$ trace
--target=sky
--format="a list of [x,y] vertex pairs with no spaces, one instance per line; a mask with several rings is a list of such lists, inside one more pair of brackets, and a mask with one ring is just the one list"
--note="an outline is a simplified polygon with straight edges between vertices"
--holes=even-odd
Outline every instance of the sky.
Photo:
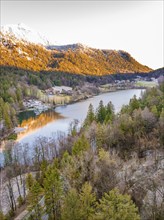
[[120,0],[110,1],[96,1],[92,0],[84,1],[63,1],[29,0],[15,1],[1,0],[1,25],[24,23],[24,24],[46,36],[50,42],[60,45],[64,44],[81,43],[91,47],[103,49],[109,49],[124,50],[128,52],[138,61],[154,69],[159,68],[164,66],[164,48],[163,41],[164,37],[163,22],[163,11],[164,4],[163,0],[145,1],[140,0],[136,1],[131,0],[127,1]]

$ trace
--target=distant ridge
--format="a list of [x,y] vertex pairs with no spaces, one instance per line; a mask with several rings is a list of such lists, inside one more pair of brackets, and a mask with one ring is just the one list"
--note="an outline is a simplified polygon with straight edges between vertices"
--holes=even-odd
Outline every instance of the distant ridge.
[[152,70],[152,69],[139,63],[128,53],[126,51],[120,50],[97,49],[89,47],[85,45],[77,43],[79,44],[66,45],[62,46],[49,46],[46,48],[51,49],[53,56],[53,60],[51,66],[60,70],[61,71],[65,71],[73,73],[85,74],[94,75],[106,75],[116,73],[131,73],[148,72]]
[[43,37],[23,24],[18,24],[20,25],[7,26],[1,30],[0,35],[0,44],[1,54],[0,65],[7,66],[13,66],[25,69],[37,71],[45,70],[52,71],[59,71],[63,72],[79,74],[88,75],[105,75],[119,73],[146,73],[151,71],[152,69],[146,66],[141,64],[134,59],[130,54],[125,51],[121,50],[95,49],[79,43],[75,44],[65,45],[49,45],[48,40]]
[[150,74],[151,74],[155,77],[157,77],[161,75],[164,76],[164,67],[160,68],[159,68],[155,70],[151,71],[150,70]]

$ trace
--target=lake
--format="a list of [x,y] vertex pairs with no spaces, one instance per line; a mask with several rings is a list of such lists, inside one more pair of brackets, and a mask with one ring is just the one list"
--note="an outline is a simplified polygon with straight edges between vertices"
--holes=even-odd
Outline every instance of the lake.
[[135,94],[138,99],[140,97],[143,90],[139,89],[131,89],[129,90],[125,90],[107,93],[101,94],[80,102],[63,106],[56,107],[54,110],[50,110],[46,112],[41,113],[40,115],[36,116],[33,111],[28,111],[20,113],[19,117],[20,121],[20,127],[25,128],[25,130],[19,133],[17,140],[20,143],[27,143],[32,144],[37,137],[44,136],[48,138],[54,136],[58,132],[63,132],[67,133],[70,124],[74,119],[78,120],[81,125],[87,115],[88,107],[91,102],[95,110],[98,106],[101,99],[105,105],[110,101],[112,102],[115,108],[115,112],[119,112],[122,106],[128,104],[130,100]]

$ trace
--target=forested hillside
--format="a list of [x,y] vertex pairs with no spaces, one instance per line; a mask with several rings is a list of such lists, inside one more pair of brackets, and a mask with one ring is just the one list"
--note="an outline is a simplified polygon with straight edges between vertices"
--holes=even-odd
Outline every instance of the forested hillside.
[[14,36],[10,35],[4,35],[4,34],[0,32],[0,39],[1,37],[0,46],[1,54],[0,65],[3,66],[11,66],[18,67],[24,69],[37,71],[44,70],[48,68],[48,65],[51,59],[51,52],[47,50],[43,47],[39,45],[19,40]]
[[19,40],[15,37],[11,35],[0,33],[1,40],[0,44],[1,56],[0,65],[7,66],[13,66],[21,68],[35,71],[50,70],[66,72],[71,73],[93,75],[98,75],[98,76],[117,73],[131,73],[148,72],[152,69],[139,63],[126,52],[122,51],[108,50],[103,50],[95,49],[84,46],[80,44],[76,44],[72,49],[65,50],[57,49],[53,49],[49,50],[42,46],[24,41]]
[[[83,125],[80,130],[76,121],[70,125],[69,133],[68,137],[59,135],[57,140],[42,138],[38,138],[34,144],[33,158],[30,157],[31,153],[27,144],[25,148],[17,144],[13,149],[13,145],[7,145],[4,154],[4,178],[9,184],[6,192],[9,197],[4,197],[10,206],[11,210],[6,219],[12,219],[16,211],[22,204],[26,205],[29,211],[28,215],[29,219],[41,219],[41,216],[49,215],[49,219],[68,220],[77,219],[81,220],[98,219],[104,220],[109,219],[118,220],[122,219],[129,220],[163,220],[164,210],[163,195],[163,156],[164,136],[162,131],[164,126],[164,84],[161,84],[159,88],[150,89],[142,94],[142,98],[138,100],[134,96],[128,105],[123,107],[119,114],[115,114],[113,106],[111,102],[105,107],[101,101],[98,108],[94,110],[92,105],[89,106],[88,113]],[[23,188],[16,197],[13,197],[13,189],[12,180],[17,177],[17,189]],[[0,218],[5,219],[2,213]],[[27,176],[23,175],[28,172]]]
[[133,58],[132,59],[131,55],[124,51],[106,50],[93,49],[93,48],[86,47],[82,45],[77,44],[75,48],[76,49],[71,50],[71,49],[65,51],[63,50],[52,53],[54,58],[52,62],[52,66],[62,71],[64,71],[81,74],[98,75],[98,76],[116,73],[131,73],[148,72],[152,69],[139,63]]
[[[74,87],[78,85],[84,84],[84,82],[94,83],[96,85],[112,82],[116,79],[125,78],[131,76],[124,74],[127,73],[138,73],[149,72],[151,69],[140,64],[131,57],[128,53],[121,51],[103,50],[93,49],[76,43],[74,46],[68,46],[65,50],[65,46],[48,50],[42,46],[18,39],[15,36],[0,32],[0,48],[1,52],[0,63],[0,100],[1,104],[0,109],[0,131],[2,135],[17,125],[16,112],[24,107],[22,103],[24,97],[34,97],[38,98],[38,89],[46,89],[56,85],[64,85]],[[117,75],[114,77],[109,75],[113,73]],[[121,77],[117,73],[124,73]],[[100,75],[100,78],[95,77]]]
[[7,66],[0,66],[0,103],[1,101],[0,110],[0,134],[3,136],[6,132],[11,130],[17,125],[16,114],[17,110],[23,109],[23,98],[37,98],[38,100],[40,94],[40,90],[44,90],[52,87],[53,86],[59,86],[63,85],[72,87],[73,89],[77,87],[82,87],[86,83],[90,83],[96,86],[115,82],[115,80],[134,80],[137,76],[150,77],[155,77],[157,78],[164,73],[164,69],[162,68],[158,70],[148,73],[132,74],[126,73],[128,74],[113,74],[102,76],[84,75],[74,74],[58,71],[32,71],[15,67]]

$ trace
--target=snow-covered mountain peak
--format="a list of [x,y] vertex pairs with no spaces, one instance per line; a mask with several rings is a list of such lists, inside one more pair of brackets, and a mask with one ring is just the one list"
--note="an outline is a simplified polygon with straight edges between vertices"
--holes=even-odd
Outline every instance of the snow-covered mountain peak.
[[26,41],[37,44],[41,44],[47,46],[49,45],[49,41],[47,40],[45,36],[42,35],[38,32],[30,28],[26,25],[22,23],[18,23],[20,24],[16,24],[6,25],[1,27],[1,30],[3,34],[14,35],[17,39]]

